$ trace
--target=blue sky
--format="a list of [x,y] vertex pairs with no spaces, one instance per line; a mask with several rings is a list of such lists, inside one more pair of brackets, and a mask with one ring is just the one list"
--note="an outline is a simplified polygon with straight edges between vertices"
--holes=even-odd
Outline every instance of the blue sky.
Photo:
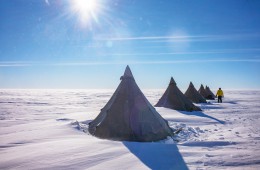
[[166,88],[172,75],[180,89],[186,89],[191,80],[198,89],[201,84],[208,85],[213,89],[220,87],[224,89],[260,89],[260,1],[256,0],[156,0],[32,0],[0,0],[0,88],[108,88],[112,89],[116,88],[127,64],[130,66],[138,84],[142,88]]

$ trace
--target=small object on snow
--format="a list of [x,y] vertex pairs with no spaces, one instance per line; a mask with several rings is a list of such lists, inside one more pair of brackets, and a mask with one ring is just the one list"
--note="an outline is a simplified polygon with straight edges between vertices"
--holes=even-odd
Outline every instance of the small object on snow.
[[172,133],[175,134],[173,135],[179,134],[183,129],[184,128],[180,128],[178,129]]

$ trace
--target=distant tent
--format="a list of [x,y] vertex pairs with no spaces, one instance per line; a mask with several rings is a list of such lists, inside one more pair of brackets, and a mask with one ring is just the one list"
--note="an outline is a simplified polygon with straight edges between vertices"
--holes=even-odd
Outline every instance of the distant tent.
[[185,96],[193,102],[196,103],[207,103],[206,99],[197,91],[191,81],[189,85],[189,86],[185,93]]
[[215,95],[214,94],[207,85],[205,89],[207,95],[206,98],[210,100],[214,100],[215,99]]
[[145,142],[152,141],[156,141],[164,139],[172,135],[172,131],[169,126],[167,121],[162,118],[161,116],[149,102],[141,91],[136,83],[128,65],[125,70],[124,75],[120,77],[121,82],[116,90],[108,102],[104,107],[99,114],[93,121],[89,123],[89,130],[90,134],[100,138],[115,140],[138,141]]
[[207,92],[206,92],[204,87],[201,83],[200,89],[198,91],[206,100],[207,98]]
[[177,110],[186,111],[201,111],[201,109],[193,104],[179,89],[176,84],[173,78],[171,78],[170,82],[168,87],[161,98],[160,98],[158,102],[155,106],[158,107],[164,107]]

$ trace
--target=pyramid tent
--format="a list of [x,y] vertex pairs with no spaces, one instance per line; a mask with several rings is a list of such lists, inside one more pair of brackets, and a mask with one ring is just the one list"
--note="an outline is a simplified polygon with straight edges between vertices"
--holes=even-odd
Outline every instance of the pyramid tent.
[[205,89],[207,95],[206,98],[210,100],[214,100],[215,99],[215,95],[214,94],[207,85]]
[[170,82],[168,87],[161,98],[160,98],[158,102],[155,106],[158,107],[164,107],[177,110],[186,111],[201,111],[201,109],[193,104],[179,89],[176,84],[173,78],[171,78]]
[[198,91],[206,100],[207,98],[206,99],[207,96],[207,92],[206,92],[204,87],[201,83],[200,89]]
[[185,96],[193,102],[196,103],[207,103],[206,99],[197,91],[191,81],[189,85],[189,86],[185,93]]
[[164,139],[172,135],[172,131],[168,124],[168,122],[161,117],[161,116],[149,102],[141,91],[136,83],[128,65],[125,70],[124,75],[120,77],[121,82],[116,90],[108,102],[104,107],[99,114],[93,121],[89,123],[89,130],[90,134],[100,138],[115,140],[136,141],[146,142],[151,141],[156,141]]

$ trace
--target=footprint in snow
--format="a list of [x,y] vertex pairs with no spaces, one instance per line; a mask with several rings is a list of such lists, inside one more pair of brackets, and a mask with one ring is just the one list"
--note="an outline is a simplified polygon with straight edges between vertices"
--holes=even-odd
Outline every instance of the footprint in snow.
[[215,157],[213,155],[205,154],[205,157]]
[[74,119],[64,118],[58,118],[60,119],[56,119],[56,121],[72,121]]

